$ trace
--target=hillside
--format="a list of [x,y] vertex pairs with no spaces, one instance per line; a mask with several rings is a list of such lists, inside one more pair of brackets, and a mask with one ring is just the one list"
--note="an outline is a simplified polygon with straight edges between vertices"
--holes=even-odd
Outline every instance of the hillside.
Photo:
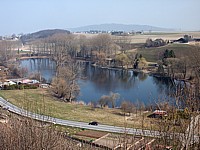
[[195,52],[197,50],[195,46],[187,44],[171,44],[164,46],[160,47],[146,48],[141,48],[137,50],[138,53],[143,55],[146,59],[148,61],[155,62],[159,60],[159,54],[164,52],[166,49],[171,50],[173,50],[174,51],[177,58],[183,57],[185,56],[189,56],[187,55],[192,53],[190,52]]
[[49,29],[47,30],[43,30],[36,32],[28,34],[21,36],[21,38],[20,38],[23,43],[25,43],[29,41],[32,41],[37,39],[46,38],[56,34],[64,33],[68,34],[71,33],[67,30],[57,29]]
[[149,30],[154,31],[173,31],[172,29],[162,28],[153,26],[145,25],[134,25],[118,24],[101,24],[99,25],[91,25],[85,26],[74,28],[69,28],[70,31],[75,32],[88,31],[92,30],[109,31],[123,31],[127,32],[136,31],[151,31]]

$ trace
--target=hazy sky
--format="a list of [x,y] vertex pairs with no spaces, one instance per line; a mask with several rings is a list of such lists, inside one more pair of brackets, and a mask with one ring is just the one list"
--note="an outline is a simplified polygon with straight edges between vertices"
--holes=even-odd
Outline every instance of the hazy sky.
[[14,33],[23,33],[34,32],[43,29],[47,29],[58,28],[65,29],[73,27],[77,27],[86,25],[99,24],[110,23],[133,24],[149,25],[168,28],[172,28],[184,30],[200,30],[200,0],[0,0],[0,35],[6,35]]

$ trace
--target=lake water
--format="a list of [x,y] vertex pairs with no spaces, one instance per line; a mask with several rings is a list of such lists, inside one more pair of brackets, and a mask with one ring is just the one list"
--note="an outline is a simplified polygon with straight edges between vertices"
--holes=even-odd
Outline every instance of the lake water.
[[[82,73],[82,78],[79,79],[78,82],[80,86],[80,94],[77,98],[77,100],[81,100],[87,103],[94,101],[98,101],[102,95],[109,95],[110,92],[118,93],[120,94],[120,98],[117,102],[118,107],[122,100],[128,100],[136,103],[138,102],[142,102],[145,104],[155,104],[155,101],[161,101],[168,98],[168,96],[172,89],[172,85],[170,81],[157,78],[141,73],[134,73],[133,71],[129,71],[123,72],[119,70],[117,71],[97,68],[93,67],[88,63],[84,63],[84,70]],[[28,59],[21,61],[21,66],[26,67],[28,70],[29,74],[35,72],[40,72],[45,79],[50,82],[52,78],[55,74],[55,63],[49,59]]]

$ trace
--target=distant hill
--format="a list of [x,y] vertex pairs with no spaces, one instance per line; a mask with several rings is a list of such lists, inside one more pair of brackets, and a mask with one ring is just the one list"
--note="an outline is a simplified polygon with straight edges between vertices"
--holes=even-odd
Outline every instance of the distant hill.
[[84,26],[75,28],[71,28],[67,29],[71,31],[72,32],[91,31],[90,30],[108,31],[123,31],[127,32],[134,31],[151,31],[149,30],[154,31],[173,31],[173,29],[163,28],[153,26],[145,25],[134,25],[118,24],[101,24],[99,25],[94,25]]
[[68,34],[71,33],[67,30],[57,29],[50,29],[46,30],[43,30],[36,32],[28,34],[21,36],[21,38],[20,38],[23,43],[30,41],[36,40],[37,39],[46,38],[56,34],[64,33]]

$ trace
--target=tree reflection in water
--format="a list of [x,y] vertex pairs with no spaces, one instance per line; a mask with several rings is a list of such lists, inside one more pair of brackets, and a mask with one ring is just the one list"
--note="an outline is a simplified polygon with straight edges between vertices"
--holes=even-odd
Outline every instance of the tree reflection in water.
[[[77,98],[77,100],[82,100],[87,103],[91,101],[97,101],[103,95],[109,95],[110,92],[119,93],[120,95],[120,100],[116,103],[118,107],[123,100],[128,100],[134,102],[141,101],[146,104],[153,103],[157,100],[160,96],[169,98],[173,94],[174,90],[174,83],[169,79],[156,78],[143,73],[137,73],[137,72],[115,69],[117,70],[111,69],[105,69],[94,67],[92,67],[90,63],[85,63],[81,62],[79,67],[83,68],[80,78],[78,82],[80,86],[80,94]],[[49,82],[55,74],[55,63],[50,59],[30,59],[26,60],[22,60],[21,65],[28,68],[29,73],[32,72],[41,72],[42,76]]]

